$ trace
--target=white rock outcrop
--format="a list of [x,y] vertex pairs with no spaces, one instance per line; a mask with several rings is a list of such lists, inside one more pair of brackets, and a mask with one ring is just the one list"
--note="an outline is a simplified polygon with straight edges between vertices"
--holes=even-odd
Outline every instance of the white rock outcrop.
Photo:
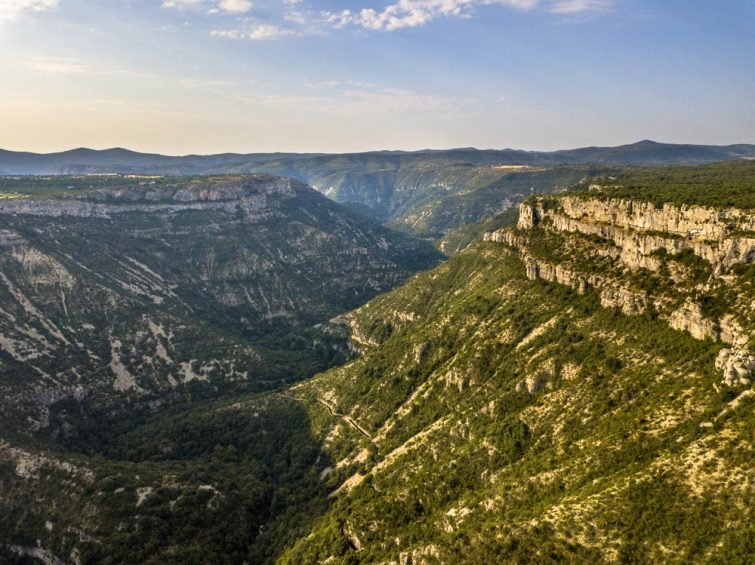
[[720,333],[715,323],[711,320],[704,317],[700,305],[690,300],[688,300],[678,309],[671,313],[668,319],[669,325],[673,328],[682,331],[686,331],[695,338],[701,340],[708,338],[715,339],[719,338]]
[[720,209],[695,206],[676,206],[668,203],[658,210],[653,204],[620,199],[602,200],[593,198],[563,197],[558,199],[559,207],[548,211],[540,204],[520,204],[519,229],[529,229],[548,220],[548,225],[558,232],[575,232],[602,237],[612,242],[621,249],[621,260],[631,268],[645,267],[654,270],[650,254],[662,249],[671,254],[676,254],[688,249],[716,267],[719,273],[735,264],[755,261],[755,237],[748,235],[736,235],[755,232],[755,216],[734,208]]
[[[653,310],[673,328],[687,333],[699,340],[719,340],[733,346],[721,351],[715,365],[723,374],[723,383],[729,386],[750,385],[755,359],[748,346],[748,337],[734,314],[728,313],[718,319],[706,316],[696,295],[720,284],[729,284],[737,278],[725,273],[732,265],[755,262],[755,214],[733,208],[720,209],[697,206],[678,206],[666,203],[661,209],[650,203],[619,199],[604,200],[579,196],[564,196],[547,202],[541,199],[533,204],[521,204],[517,230],[505,229],[485,234],[484,241],[505,243],[517,250],[529,280],[540,279],[568,286],[582,295],[591,290],[597,291],[602,306],[621,310],[625,315],[639,315]],[[658,273],[665,267],[674,283],[688,283],[685,264],[664,261],[659,249],[673,255],[689,250],[712,265],[713,276],[705,284],[687,285],[687,298],[679,307],[677,295],[653,294],[626,285],[622,274],[625,267],[632,271],[642,268]],[[598,274],[582,267],[573,257],[565,257],[562,265],[533,255],[527,231],[536,228],[564,234],[581,234],[600,237],[588,252],[617,264],[620,268]],[[523,380],[518,385],[519,390],[536,391],[540,383]],[[739,310],[738,317],[744,319],[748,316],[747,308]]]
[[755,369],[755,357],[746,346],[738,346],[740,347],[727,348],[720,351],[715,363],[717,368],[723,372],[723,378],[722,383],[727,386],[747,386],[751,384],[753,372]]

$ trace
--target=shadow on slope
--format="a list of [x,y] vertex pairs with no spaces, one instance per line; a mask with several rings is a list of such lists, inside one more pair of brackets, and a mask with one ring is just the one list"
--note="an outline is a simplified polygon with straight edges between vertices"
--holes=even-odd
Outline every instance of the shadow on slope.
[[69,469],[52,455],[25,477],[18,474],[19,463],[0,472],[5,519],[0,520],[0,540],[23,547],[44,547],[60,558],[89,563],[271,563],[282,550],[311,529],[312,520],[327,510],[328,496],[320,474],[330,464],[312,433],[308,414],[298,402],[273,393],[229,400],[177,405],[160,414],[129,424],[125,419],[110,427],[109,438],[99,437],[89,445],[83,436],[67,439],[68,447],[82,454],[64,457]]

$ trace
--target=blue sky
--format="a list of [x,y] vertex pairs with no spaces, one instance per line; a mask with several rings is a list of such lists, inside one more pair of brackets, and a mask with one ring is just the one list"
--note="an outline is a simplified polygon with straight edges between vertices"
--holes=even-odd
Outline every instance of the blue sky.
[[173,154],[222,152],[289,151],[335,152],[473,146],[491,148],[557,149],[589,145],[616,145],[646,138],[672,142],[721,144],[755,142],[755,2],[748,0],[371,0],[363,3],[334,0],[0,0],[0,148],[46,152],[81,146],[100,148],[118,146]]

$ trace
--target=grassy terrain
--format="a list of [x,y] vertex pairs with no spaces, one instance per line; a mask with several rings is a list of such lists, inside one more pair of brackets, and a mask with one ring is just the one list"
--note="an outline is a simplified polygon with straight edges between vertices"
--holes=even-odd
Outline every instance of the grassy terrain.
[[719,344],[698,341],[651,316],[628,317],[600,307],[595,294],[580,295],[560,285],[526,280],[521,262],[501,244],[477,244],[437,269],[370,303],[354,315],[364,354],[357,360],[293,388],[301,399],[324,398],[340,413],[347,414],[372,436],[369,440],[325,414],[311,416],[343,476],[354,488],[342,490],[331,509],[316,522],[313,532],[285,554],[285,563],[317,562],[334,556],[337,563],[375,563],[399,559],[401,554],[443,562],[596,562],[617,560],[634,563],[706,561],[744,563],[752,549],[748,521],[754,500],[746,478],[754,428],[752,396],[726,412],[733,395],[716,387],[721,376],[713,366]]
[[19,176],[0,176],[0,199],[24,197],[28,198],[78,196],[94,190],[109,189],[149,188],[154,189],[166,188],[175,189],[188,189],[196,187],[210,187],[222,184],[245,181],[245,175],[183,176],[141,175],[128,174],[92,174],[88,175]]
[[620,173],[596,178],[593,182],[602,186],[601,191],[590,191],[590,197],[607,198],[624,198],[652,202],[660,207],[667,202],[683,205],[695,205],[719,207],[734,207],[748,210],[755,209],[755,160],[743,160],[705,165],[673,167],[634,168]]
[[[328,325],[318,323],[394,285],[408,273],[437,259],[433,251],[354,215],[339,216],[336,206],[310,191],[280,205],[275,214],[250,226],[224,213],[191,211],[165,216],[136,213],[108,219],[9,217],[1,233],[0,334],[36,344],[40,355],[21,363],[5,348],[0,354],[0,383],[5,387],[0,405],[0,542],[31,548],[40,545],[64,560],[85,563],[609,563],[751,563],[754,553],[752,462],[755,452],[755,390],[752,385],[725,386],[715,360],[727,344],[674,330],[655,307],[632,317],[601,305],[600,289],[591,285],[582,295],[563,285],[529,278],[520,252],[669,301],[668,309],[692,296],[711,320],[732,312],[752,342],[753,263],[736,265],[716,280],[711,265],[691,252],[653,254],[658,269],[625,267],[608,241],[596,236],[552,232],[547,226],[515,231],[518,245],[478,241],[482,232],[514,223],[509,212],[451,232],[440,242],[450,259]],[[649,202],[655,190],[674,202],[747,202],[748,163],[673,170],[663,183],[642,168],[611,176],[634,184],[584,193],[609,198],[632,193]],[[119,360],[149,394],[127,394],[114,404],[111,388],[114,337],[122,341]],[[210,378],[167,386],[177,364],[187,361]],[[348,362],[342,349],[346,318],[358,356]],[[0,544],[0,562],[26,562]],[[256,387],[232,376],[243,371]],[[31,414],[40,426],[30,432]],[[559,207],[555,195],[544,205]]]

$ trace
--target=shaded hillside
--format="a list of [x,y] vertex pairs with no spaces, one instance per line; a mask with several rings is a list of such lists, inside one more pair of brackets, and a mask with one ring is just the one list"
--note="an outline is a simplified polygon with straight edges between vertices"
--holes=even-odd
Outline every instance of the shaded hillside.
[[[3,518],[0,522],[0,563],[141,563],[150,564],[271,562],[274,557],[311,527],[312,520],[326,511],[329,501],[320,474],[331,462],[320,449],[320,441],[311,434],[309,416],[299,404],[280,395],[266,394],[184,404],[143,417],[132,414],[119,420],[113,432],[67,438],[65,449],[50,443],[0,439],[0,502]],[[103,414],[98,423],[107,430],[113,425]]]
[[61,178],[75,188],[70,195],[53,198],[24,196],[25,189],[0,201],[0,362],[1,413],[17,426],[38,429],[63,427],[69,407],[58,409],[64,398],[89,406],[120,397],[143,403],[158,401],[175,389],[217,390],[233,386],[267,389],[322,369],[344,356],[337,337],[314,326],[400,283],[414,271],[432,264],[440,257],[431,247],[354,216],[299,182],[260,175],[163,181],[157,185],[132,180],[130,186],[88,188],[81,179]]

